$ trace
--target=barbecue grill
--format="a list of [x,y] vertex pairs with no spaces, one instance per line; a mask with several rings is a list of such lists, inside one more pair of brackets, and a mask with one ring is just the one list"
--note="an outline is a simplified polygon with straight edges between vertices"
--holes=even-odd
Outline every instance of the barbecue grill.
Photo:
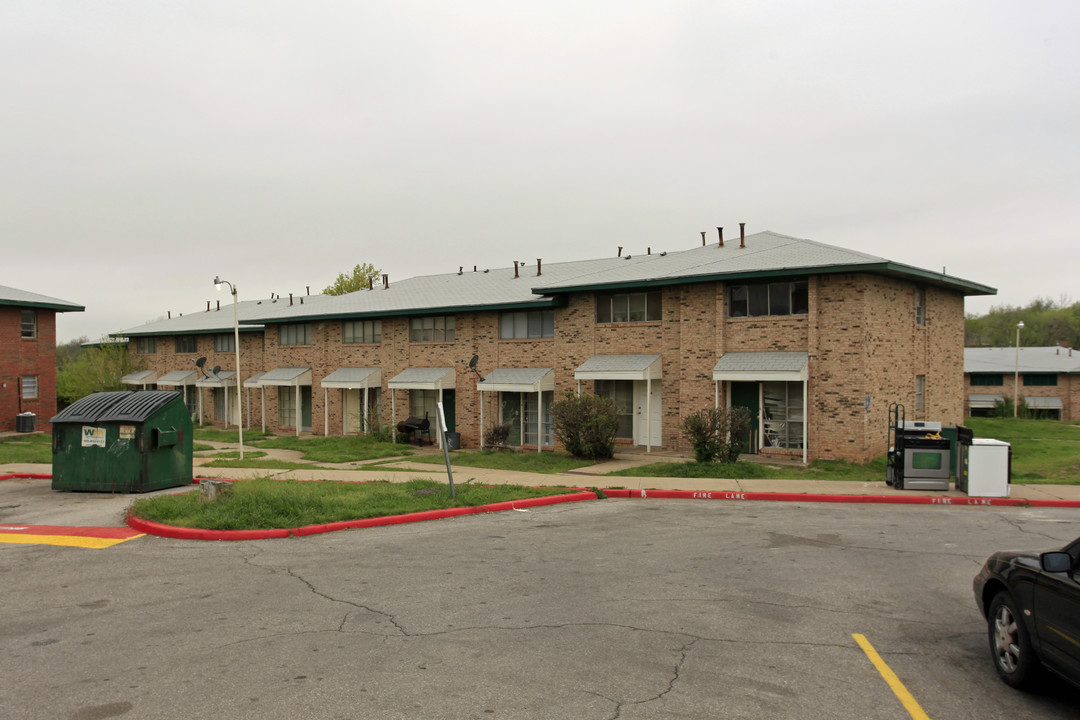
[[411,436],[413,440],[418,446],[423,444],[425,435],[426,435],[428,444],[432,444],[430,429],[430,422],[426,413],[423,418],[411,416],[398,423],[397,428],[399,433]]

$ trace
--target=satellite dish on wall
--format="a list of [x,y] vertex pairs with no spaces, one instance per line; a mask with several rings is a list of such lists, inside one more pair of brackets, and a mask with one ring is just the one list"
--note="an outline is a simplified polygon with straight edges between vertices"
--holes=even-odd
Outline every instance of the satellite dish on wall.
[[211,372],[215,377],[217,377],[219,372],[220,372],[221,368],[220,366],[214,366],[214,367]]
[[205,357],[200,357],[194,360],[193,361],[198,368],[202,369],[208,359]]
[[478,355],[474,354],[470,360],[469,359],[468,365],[469,369],[474,369],[477,367],[478,359]]

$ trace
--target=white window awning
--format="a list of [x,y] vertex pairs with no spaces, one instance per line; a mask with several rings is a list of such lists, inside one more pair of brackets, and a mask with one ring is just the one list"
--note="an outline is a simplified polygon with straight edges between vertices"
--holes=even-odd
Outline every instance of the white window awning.
[[377,368],[339,368],[322,379],[319,384],[325,388],[336,388],[347,389],[381,387],[381,370]]
[[279,367],[263,374],[259,381],[259,386],[310,386],[312,383],[312,375],[310,367]]
[[626,355],[596,355],[592,357],[575,370],[575,380],[648,380],[661,378],[661,354],[628,354]]
[[216,374],[210,374],[197,380],[195,384],[199,387],[209,387],[213,388],[230,387],[235,387],[235,371],[220,371]]
[[142,370],[122,376],[121,380],[122,384],[137,385],[153,384],[157,382],[157,370]]
[[446,390],[456,388],[456,370],[452,367],[436,367],[434,368],[409,368],[398,374],[388,382],[388,389]]
[[512,368],[494,370],[477,383],[477,390],[484,392],[517,392],[530,393],[554,391],[554,371],[550,368]]
[[970,408],[975,409],[993,409],[997,403],[1005,401],[1002,394],[969,394],[968,399]]
[[1063,403],[1061,397],[1033,396],[1025,396],[1024,401],[1028,408],[1037,409],[1057,409],[1059,410],[1063,408]]
[[726,352],[718,361],[713,371],[713,381],[750,381],[754,382],[775,381],[804,382],[808,380],[808,353],[795,351],[766,351],[762,352]]
[[194,370],[179,370],[170,372],[158,379],[156,383],[160,386],[185,386],[194,384],[198,378],[198,373]]

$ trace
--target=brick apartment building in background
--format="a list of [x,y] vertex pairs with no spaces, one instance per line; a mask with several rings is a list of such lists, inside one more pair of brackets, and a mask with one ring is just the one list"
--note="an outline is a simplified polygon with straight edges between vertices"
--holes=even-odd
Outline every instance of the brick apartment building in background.
[[968,416],[990,416],[998,412],[1006,398],[1021,398],[1028,416],[1066,421],[1080,420],[1080,353],[1067,346],[1045,347],[970,347],[965,349],[965,396]]
[[[335,297],[308,295],[245,300],[240,306],[244,423],[278,433],[346,434],[393,427],[407,416],[435,418],[435,404],[442,401],[450,429],[460,433],[463,447],[479,447],[484,431],[500,421],[511,424],[510,443],[536,451],[554,447],[550,407],[567,393],[594,393],[614,398],[619,414],[618,443],[643,449],[689,450],[680,428],[685,417],[703,408],[741,406],[751,410],[754,428],[744,440],[749,452],[807,461],[821,458],[863,462],[886,452],[889,403],[904,403],[908,418],[962,423],[964,408],[964,296],[994,294],[994,288],[851,250],[765,231],[725,240],[720,232],[687,249],[652,247],[631,255],[620,248],[605,258],[571,262],[516,261],[459,267],[447,274],[398,279],[385,276],[373,288]],[[192,409],[222,423],[227,394],[235,423],[235,389],[228,393],[217,378],[235,370],[231,307],[223,305],[125,330],[131,350],[150,371],[128,381],[143,386],[184,383]],[[199,356],[222,371],[208,378],[194,368]]]
[[17,423],[15,418],[22,413],[35,413],[35,429],[49,430],[48,420],[56,414],[56,314],[62,312],[82,312],[84,307],[59,299],[0,285],[0,431],[15,431]]

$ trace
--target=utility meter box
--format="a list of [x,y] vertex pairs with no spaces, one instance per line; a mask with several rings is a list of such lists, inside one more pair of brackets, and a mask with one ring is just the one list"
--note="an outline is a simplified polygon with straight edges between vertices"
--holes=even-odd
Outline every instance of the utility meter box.
[[152,390],[103,392],[84,397],[51,419],[53,436],[52,489],[127,493],[144,492],[193,483],[192,422],[181,391]]

